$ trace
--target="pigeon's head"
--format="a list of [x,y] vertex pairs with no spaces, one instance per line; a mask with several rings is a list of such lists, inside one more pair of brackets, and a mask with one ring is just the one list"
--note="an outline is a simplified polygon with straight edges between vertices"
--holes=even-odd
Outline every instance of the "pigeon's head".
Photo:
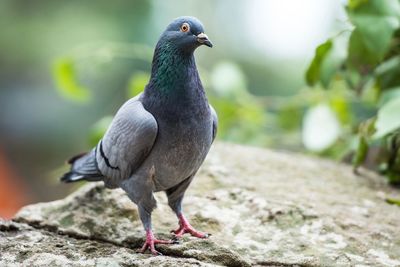
[[161,40],[169,45],[173,45],[175,48],[183,51],[192,52],[198,47],[202,45],[205,45],[209,47],[213,46],[207,35],[204,32],[204,28],[202,24],[198,19],[194,17],[184,16],[176,19],[169,24],[164,32],[161,37]]

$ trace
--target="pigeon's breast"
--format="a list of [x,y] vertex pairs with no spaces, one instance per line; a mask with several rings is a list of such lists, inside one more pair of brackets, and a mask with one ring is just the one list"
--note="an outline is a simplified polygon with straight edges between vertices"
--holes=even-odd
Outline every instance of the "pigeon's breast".
[[172,187],[194,174],[195,174],[203,162],[210,148],[212,142],[213,124],[211,114],[209,112],[200,117],[193,117],[190,119],[172,121],[158,121],[158,126],[159,132],[155,143],[147,161],[147,168],[152,171],[155,191],[161,191]]

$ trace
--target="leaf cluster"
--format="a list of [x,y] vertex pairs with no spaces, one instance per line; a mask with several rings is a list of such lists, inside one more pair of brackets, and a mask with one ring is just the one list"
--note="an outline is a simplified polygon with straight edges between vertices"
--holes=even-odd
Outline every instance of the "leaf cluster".
[[377,148],[381,152],[380,161],[376,163],[392,183],[400,183],[400,53],[400,0],[350,0],[346,8],[350,24],[337,35],[329,39],[317,48],[313,59],[306,73],[306,80],[309,86],[320,86],[331,91],[338,81],[344,81],[348,89],[353,91],[357,95],[365,99],[367,95],[372,96],[372,102],[375,108],[374,114],[358,123],[356,134],[358,138],[358,144],[353,157],[353,164],[355,168],[363,164],[372,148]]

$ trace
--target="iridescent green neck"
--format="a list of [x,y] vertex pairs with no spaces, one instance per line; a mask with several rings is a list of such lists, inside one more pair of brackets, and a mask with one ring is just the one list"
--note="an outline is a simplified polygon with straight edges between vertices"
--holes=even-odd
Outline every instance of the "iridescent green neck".
[[195,63],[193,52],[185,52],[178,49],[172,44],[168,42],[160,43],[156,47],[152,64],[152,72],[149,84],[149,87],[153,87],[160,91],[166,92],[178,91],[185,90],[186,85],[190,82],[191,79],[197,79],[198,75]]

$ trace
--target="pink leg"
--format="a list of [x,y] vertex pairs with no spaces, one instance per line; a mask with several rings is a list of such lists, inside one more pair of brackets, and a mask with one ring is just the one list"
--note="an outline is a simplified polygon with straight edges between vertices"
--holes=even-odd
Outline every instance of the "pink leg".
[[155,244],[171,244],[175,243],[174,241],[170,240],[160,240],[155,238],[151,229],[147,230],[146,231],[146,240],[140,251],[142,253],[143,253],[149,248],[152,254],[155,255],[163,255],[155,249]]
[[178,215],[179,221],[179,228],[170,232],[174,233],[175,237],[180,238],[186,233],[190,233],[193,236],[200,238],[205,238],[209,237],[209,234],[198,231],[192,227],[188,221],[183,214],[179,214],[181,215]]

